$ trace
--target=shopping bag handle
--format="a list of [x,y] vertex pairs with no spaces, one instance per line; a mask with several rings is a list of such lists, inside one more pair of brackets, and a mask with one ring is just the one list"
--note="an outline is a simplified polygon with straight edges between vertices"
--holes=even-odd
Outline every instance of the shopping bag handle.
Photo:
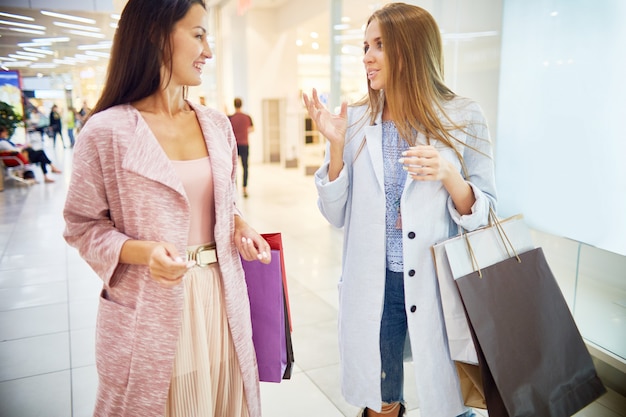
[[[504,246],[508,256],[512,258],[511,251],[518,262],[521,263],[521,259],[516,251],[514,246],[504,230],[504,229],[493,208],[490,205],[489,210],[489,225],[496,229]],[[462,233],[468,249],[472,263],[472,266],[475,272],[478,272],[479,278],[482,278],[482,272],[477,260],[475,254],[471,245],[469,237],[466,230],[462,228]]]

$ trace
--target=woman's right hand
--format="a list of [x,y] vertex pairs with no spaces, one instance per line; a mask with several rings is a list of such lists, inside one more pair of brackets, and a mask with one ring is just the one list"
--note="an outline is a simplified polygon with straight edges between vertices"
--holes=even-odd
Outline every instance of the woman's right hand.
[[347,129],[347,103],[342,102],[340,113],[335,115],[328,111],[324,105],[320,101],[316,89],[313,89],[311,98],[303,94],[304,103],[311,118],[315,121],[318,131],[331,142],[331,145],[339,145],[343,147],[345,140],[345,136]]
[[122,246],[120,256],[120,263],[140,265],[147,265],[152,279],[156,281],[164,287],[172,287],[181,283],[184,275],[190,267],[196,263],[186,261],[185,254],[180,255],[175,247],[172,243],[166,242],[135,240],[129,239]]
[[159,242],[150,253],[148,265],[152,278],[165,287],[172,287],[180,283],[188,269],[196,263],[186,261],[183,257],[179,256],[175,246],[169,243]]

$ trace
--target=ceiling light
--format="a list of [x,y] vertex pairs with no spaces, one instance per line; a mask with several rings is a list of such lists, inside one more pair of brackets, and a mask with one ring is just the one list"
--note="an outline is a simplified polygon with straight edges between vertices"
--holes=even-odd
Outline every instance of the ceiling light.
[[46,30],[46,27],[39,25],[28,24],[24,23],[14,22],[4,20],[0,20],[0,24],[17,27],[30,29],[39,30]]
[[103,43],[84,45],[79,45],[78,44],[77,49],[82,50],[103,49],[110,49],[112,46],[112,42],[101,42]]
[[20,28],[9,28],[9,30],[19,32],[37,35],[45,35],[46,32],[41,30],[22,29]]
[[49,46],[53,44],[50,42],[31,42],[29,43],[19,43],[17,44],[18,46],[23,48],[30,47],[34,47]]
[[88,54],[76,54],[75,57],[76,59],[87,60],[92,60],[96,61],[100,59],[100,57],[87,55]]
[[111,14],[110,17],[117,20],[120,20],[121,16],[120,14]]
[[97,38],[105,38],[105,35],[101,33],[97,33],[81,31],[77,30],[70,30],[69,33],[77,35],[82,36]]
[[29,52],[20,51],[16,51],[16,55],[17,54],[21,56],[34,57],[41,58],[45,58],[46,56],[45,54]]
[[23,47],[24,50],[27,51],[42,54],[50,55],[54,55],[54,51],[41,49],[37,48]]
[[96,21],[93,19],[75,16],[73,15],[62,14],[43,10],[40,12],[44,15],[52,17],[64,19],[74,21],[90,24],[96,24]]
[[79,25],[68,23],[53,21],[53,25],[61,27],[80,30],[85,31],[96,32],[100,32],[100,29],[96,27],[89,26]]
[[296,39],[296,44],[297,46],[301,46],[303,45],[303,41],[299,39],[297,41]]
[[30,64],[30,68],[39,69],[47,69],[56,68],[58,65],[54,63],[35,63],[31,65]]
[[12,68],[29,67],[32,63],[29,61],[17,61],[13,62],[8,62],[4,64],[5,67]]
[[314,50],[318,50],[319,48],[319,44],[317,42],[313,42],[311,45]]
[[13,14],[10,13],[0,12],[0,16],[11,18],[28,21],[34,21],[35,19],[31,17]]
[[91,56],[95,56],[99,57],[110,58],[110,54],[108,53],[92,51],[86,51],[85,54]]
[[317,39],[319,36],[320,35],[316,32],[311,32],[310,34],[311,38]]
[[17,61],[17,59],[8,57],[0,57],[0,61]]
[[35,57],[34,57],[13,54],[8,54],[9,57],[18,59],[19,60],[23,60],[36,61],[39,59]]
[[109,26],[114,29],[117,29],[118,28],[118,24],[116,23],[110,23]]
[[76,65],[76,62],[69,59],[54,59],[53,62],[59,64],[72,65]]
[[53,42],[69,42],[71,38],[67,37],[53,37],[51,38],[44,38],[32,39],[32,41],[41,44]]

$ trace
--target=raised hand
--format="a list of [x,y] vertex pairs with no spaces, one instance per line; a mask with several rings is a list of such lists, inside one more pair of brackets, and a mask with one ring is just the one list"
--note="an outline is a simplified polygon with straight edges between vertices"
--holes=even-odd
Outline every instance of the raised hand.
[[313,89],[311,98],[303,94],[304,103],[310,116],[316,123],[318,131],[334,145],[343,145],[345,141],[345,136],[347,128],[347,103],[342,103],[340,113],[336,115],[332,114],[320,101],[316,89]]

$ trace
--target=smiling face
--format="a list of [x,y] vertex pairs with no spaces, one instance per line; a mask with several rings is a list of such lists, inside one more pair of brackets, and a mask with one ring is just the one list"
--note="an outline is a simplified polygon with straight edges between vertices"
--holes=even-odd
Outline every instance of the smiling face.
[[370,86],[373,90],[379,90],[384,89],[387,77],[386,59],[383,47],[379,24],[377,20],[373,19],[369,24],[365,32],[364,47],[364,56],[363,61]]
[[201,84],[201,78],[202,70],[206,60],[211,58],[212,54],[208,43],[206,27],[207,14],[204,8],[198,4],[194,4],[183,18],[176,23],[172,32],[170,39],[172,50],[172,67],[171,82],[180,85],[192,86]]

